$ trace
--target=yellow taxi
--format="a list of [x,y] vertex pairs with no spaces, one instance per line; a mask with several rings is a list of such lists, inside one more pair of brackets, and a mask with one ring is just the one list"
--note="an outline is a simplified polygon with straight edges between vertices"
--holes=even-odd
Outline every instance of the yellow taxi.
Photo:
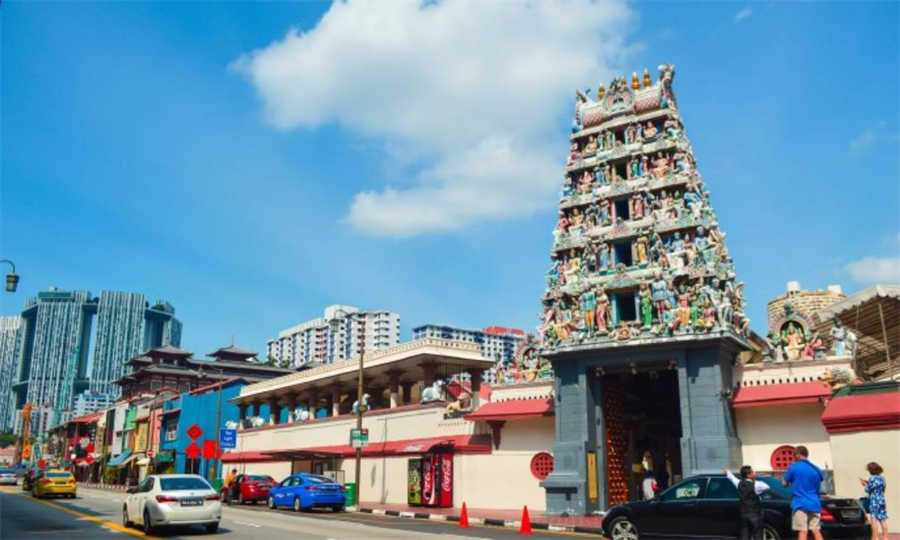
[[71,472],[62,470],[51,470],[47,471],[40,471],[34,479],[31,492],[33,497],[40,498],[52,495],[72,498],[76,497],[77,482]]

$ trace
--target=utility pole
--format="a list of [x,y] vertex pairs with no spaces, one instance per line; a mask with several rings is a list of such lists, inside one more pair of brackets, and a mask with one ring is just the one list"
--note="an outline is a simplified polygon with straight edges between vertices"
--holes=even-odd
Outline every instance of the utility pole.
[[[218,477],[220,473],[219,472],[221,453],[220,445],[221,415],[221,397],[224,380],[220,380],[217,391],[216,421],[215,440],[216,441],[215,445],[216,451],[214,459],[214,477]],[[223,371],[219,369],[219,374],[221,378]]]
[[[362,431],[362,418],[366,408],[363,404],[363,372],[365,348],[365,343],[363,342],[360,352],[359,359],[357,396],[357,428],[360,434]],[[359,509],[361,498],[361,457],[362,447],[357,445],[356,452],[355,481],[356,487],[356,505]]]

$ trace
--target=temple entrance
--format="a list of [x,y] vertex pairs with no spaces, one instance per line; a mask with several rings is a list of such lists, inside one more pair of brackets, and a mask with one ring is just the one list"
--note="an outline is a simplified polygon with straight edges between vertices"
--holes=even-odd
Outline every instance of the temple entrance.
[[682,478],[681,455],[681,409],[679,397],[677,370],[660,370],[647,373],[603,375],[606,462],[607,498],[609,507],[629,501],[640,500],[642,496],[641,486],[644,479],[651,474],[662,490]]

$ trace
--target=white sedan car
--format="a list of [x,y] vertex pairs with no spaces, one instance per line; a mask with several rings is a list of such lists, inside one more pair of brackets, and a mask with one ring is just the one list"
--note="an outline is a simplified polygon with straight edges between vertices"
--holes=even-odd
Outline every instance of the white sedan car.
[[17,478],[14,471],[12,469],[4,468],[0,468],[0,485],[17,485]]
[[219,496],[205,479],[198,475],[179,474],[150,475],[136,487],[128,489],[123,509],[123,523],[126,527],[139,524],[148,536],[156,527],[172,525],[204,525],[208,533],[215,533],[218,529],[222,511]]

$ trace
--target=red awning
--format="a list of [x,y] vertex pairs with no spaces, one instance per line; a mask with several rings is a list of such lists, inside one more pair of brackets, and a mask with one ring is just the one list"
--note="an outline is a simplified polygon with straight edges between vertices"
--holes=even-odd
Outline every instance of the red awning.
[[86,415],[85,415],[74,418],[71,421],[71,423],[91,423],[97,421],[101,417],[102,413],[91,413]]
[[778,405],[816,403],[822,398],[830,397],[832,392],[829,386],[819,381],[811,382],[787,383],[739,387],[732,402],[734,408],[743,408]]
[[465,415],[465,419],[475,421],[508,420],[550,416],[554,415],[554,406],[551,398],[529,398],[525,399],[516,399],[486,403],[470,414]]
[[[433,437],[382,442],[372,442],[362,450],[362,456],[373,457],[392,455],[420,454],[425,453],[436,447],[450,447],[454,452],[465,453],[491,453],[490,435],[449,435],[441,437]],[[266,451],[263,453],[285,459],[289,459],[293,455],[300,457],[314,455],[338,457],[355,457],[356,449],[349,445],[330,445],[326,446],[306,447]]]
[[828,403],[822,416],[822,421],[829,433],[834,433],[894,429],[900,429],[900,393],[894,392],[854,395],[835,398]]
[[277,459],[272,456],[262,452],[250,451],[245,451],[241,452],[226,452],[221,458],[222,463],[242,463],[251,462],[274,461]]

